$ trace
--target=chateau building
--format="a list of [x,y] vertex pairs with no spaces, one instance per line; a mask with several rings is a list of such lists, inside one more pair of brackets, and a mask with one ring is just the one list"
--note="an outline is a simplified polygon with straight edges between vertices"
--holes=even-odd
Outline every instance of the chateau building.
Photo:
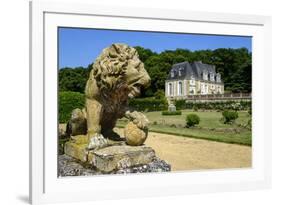
[[224,94],[224,85],[220,73],[216,73],[215,66],[213,65],[205,64],[200,61],[191,63],[187,62],[178,63],[173,65],[167,79],[165,83],[165,94],[167,98],[176,97],[182,97],[192,95],[196,95],[219,94]]

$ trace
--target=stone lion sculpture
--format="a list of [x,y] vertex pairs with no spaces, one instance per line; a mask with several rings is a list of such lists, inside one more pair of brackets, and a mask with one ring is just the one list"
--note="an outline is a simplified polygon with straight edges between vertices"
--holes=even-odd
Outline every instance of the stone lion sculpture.
[[[128,99],[138,96],[143,88],[150,86],[150,78],[144,67],[144,65],[140,60],[137,51],[133,48],[125,44],[113,44],[109,47],[105,48],[96,60],[90,73],[89,78],[86,84],[85,93],[86,98],[85,107],[87,126],[87,133],[89,142],[88,149],[94,149],[106,146],[109,141],[106,139],[117,135],[113,130],[116,124],[117,119],[124,117],[128,118],[132,122],[141,130],[146,130],[148,123],[146,116],[139,112],[133,111],[132,113],[128,108]],[[84,122],[82,119],[78,122]],[[79,112],[77,109],[75,112]]]

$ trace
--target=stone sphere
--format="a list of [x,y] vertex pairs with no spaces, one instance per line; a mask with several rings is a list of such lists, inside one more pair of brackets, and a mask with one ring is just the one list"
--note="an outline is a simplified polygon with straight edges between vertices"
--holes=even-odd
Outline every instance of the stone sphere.
[[124,134],[126,141],[127,144],[133,146],[137,146],[142,145],[145,141],[147,137],[148,133],[148,130],[143,130],[137,127],[133,122],[129,122],[126,126],[124,130]]

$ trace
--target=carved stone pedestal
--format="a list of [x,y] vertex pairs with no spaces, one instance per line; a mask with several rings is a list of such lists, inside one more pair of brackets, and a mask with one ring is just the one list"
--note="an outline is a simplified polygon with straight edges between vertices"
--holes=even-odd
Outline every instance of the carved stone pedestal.
[[[91,169],[96,170],[97,173],[129,173],[161,171],[170,171],[170,165],[161,160],[156,157],[155,152],[152,148],[144,145],[140,146],[131,146],[127,145],[122,141],[117,142],[111,141],[109,142],[109,146],[96,150],[87,150],[87,137],[84,135],[79,135],[74,138],[68,142],[65,143],[65,154],[76,160],[76,162],[86,166]],[[65,160],[69,158],[61,158]]]

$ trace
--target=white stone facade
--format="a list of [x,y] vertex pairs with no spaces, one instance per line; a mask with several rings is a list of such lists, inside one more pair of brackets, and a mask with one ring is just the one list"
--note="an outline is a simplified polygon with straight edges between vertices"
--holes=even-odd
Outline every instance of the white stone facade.
[[189,95],[199,95],[218,94],[224,94],[224,85],[222,84],[218,84],[214,82],[210,82],[191,80],[173,80],[169,81],[166,81],[165,88],[165,93],[166,97],[181,97]]
[[167,79],[165,85],[165,93],[166,97],[182,97],[192,95],[197,95],[220,94],[224,94],[224,85],[221,78],[221,75],[215,71],[215,66],[207,64],[202,63],[201,61],[197,61],[192,63],[186,62],[179,63],[174,65],[173,66]]

